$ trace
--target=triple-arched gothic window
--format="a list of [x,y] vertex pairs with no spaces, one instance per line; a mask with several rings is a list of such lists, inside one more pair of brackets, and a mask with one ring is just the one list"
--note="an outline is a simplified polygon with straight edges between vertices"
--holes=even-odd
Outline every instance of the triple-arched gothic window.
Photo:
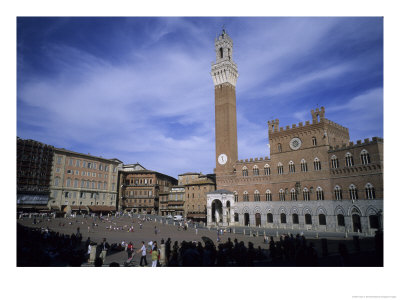
[[260,194],[258,190],[257,189],[254,193],[254,200],[255,202],[259,202],[260,200]]
[[338,159],[334,154],[331,158],[331,167],[335,169],[338,168],[339,168],[339,163]]
[[295,165],[293,161],[290,161],[289,164],[289,173],[295,173]]
[[321,187],[318,187],[316,190],[317,201],[318,200],[324,200],[324,195],[323,191]]
[[292,188],[290,193],[291,195],[291,201],[297,201],[297,193],[295,189],[293,188]]
[[302,159],[300,164],[301,166],[301,170],[302,172],[306,172],[308,171],[307,164],[306,160],[304,159]]
[[242,174],[244,177],[248,176],[248,170],[246,166],[245,165],[242,169]]
[[254,176],[258,176],[259,174],[259,169],[257,165],[254,165],[253,168],[253,174]]
[[317,170],[321,170],[321,164],[320,160],[316,157],[314,160],[314,170],[319,171]]
[[310,199],[310,194],[309,190],[305,187],[303,190],[303,200],[305,201],[309,201]]
[[361,161],[363,165],[371,164],[370,163],[370,158],[369,154],[367,150],[363,149],[361,152]]
[[346,152],[345,158],[345,162],[347,167],[350,167],[354,165],[354,162],[352,154],[349,151],[347,154]]
[[282,189],[280,189],[279,192],[279,200],[281,201],[285,201],[285,191]]
[[277,166],[278,175],[279,174],[283,174],[283,166],[281,162],[279,162]]
[[340,186],[336,185],[334,189],[335,199],[337,200],[341,200],[343,199],[342,194],[342,190]]
[[264,167],[264,175],[270,175],[271,173],[270,167],[269,164],[266,164]]
[[371,185],[373,184],[367,183],[365,187],[366,199],[375,199],[375,190],[373,186]]
[[353,184],[352,183],[349,187],[349,191],[350,199],[353,200],[357,200],[358,198],[358,192],[356,186]]

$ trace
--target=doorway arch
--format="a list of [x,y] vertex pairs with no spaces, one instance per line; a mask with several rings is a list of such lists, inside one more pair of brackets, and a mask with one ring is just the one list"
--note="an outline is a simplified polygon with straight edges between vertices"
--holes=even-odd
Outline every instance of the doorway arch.
[[256,213],[255,216],[255,225],[257,226],[261,226],[261,215],[260,213]]
[[247,226],[249,225],[249,213],[244,213],[244,225]]
[[359,214],[357,214],[353,213],[352,215],[353,231],[356,232],[362,232],[361,223],[361,219]]
[[213,222],[217,223],[222,222],[223,211],[222,210],[222,203],[220,200],[216,199],[212,201],[212,222]]

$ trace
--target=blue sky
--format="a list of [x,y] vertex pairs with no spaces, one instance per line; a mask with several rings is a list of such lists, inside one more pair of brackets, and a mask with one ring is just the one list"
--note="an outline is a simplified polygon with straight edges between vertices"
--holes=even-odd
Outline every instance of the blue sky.
[[17,18],[17,136],[33,139],[62,148],[108,158],[117,158],[126,163],[140,162],[144,167],[173,176],[186,172],[212,173],[215,166],[214,89],[210,73],[211,63],[215,60],[214,39],[224,25],[234,44],[233,60],[238,64],[239,77],[236,88],[237,96],[238,143],[240,159],[269,156],[267,125],[268,120],[279,118],[282,127],[311,119],[310,110],[322,106],[326,107],[326,118],[349,128],[351,141],[376,136],[383,137],[383,18],[346,17],[312,18],[199,18],[76,18]]

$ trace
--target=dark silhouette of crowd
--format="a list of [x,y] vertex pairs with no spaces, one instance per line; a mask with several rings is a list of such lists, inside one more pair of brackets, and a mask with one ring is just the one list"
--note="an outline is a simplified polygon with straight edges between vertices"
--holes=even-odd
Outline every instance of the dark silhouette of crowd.
[[82,236],[80,233],[78,227],[76,234],[66,235],[51,231],[47,228],[30,228],[17,224],[17,266],[80,266],[85,259],[85,249],[81,246],[82,242]]
[[173,245],[169,237],[165,243],[166,265],[172,267],[184,266],[185,267],[209,267],[218,266],[222,267],[229,266],[254,266],[254,261],[264,260],[268,258],[266,250],[259,247],[255,250],[253,243],[249,242],[247,248],[243,242],[238,242],[236,238],[233,243],[229,237],[227,243],[219,243],[217,247],[211,240],[205,239],[204,245],[200,242],[191,242],[183,241],[179,247],[177,240]]

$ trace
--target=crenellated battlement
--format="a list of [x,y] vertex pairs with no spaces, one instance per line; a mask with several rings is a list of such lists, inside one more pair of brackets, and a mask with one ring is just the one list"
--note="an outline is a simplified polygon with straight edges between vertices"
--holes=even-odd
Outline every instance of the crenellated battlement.
[[269,133],[278,133],[289,132],[294,129],[303,128],[312,126],[316,124],[327,124],[339,130],[344,131],[348,133],[349,129],[334,122],[325,118],[325,108],[321,106],[321,110],[317,108],[316,110],[311,110],[312,120],[312,122],[306,120],[304,125],[302,121],[297,124],[287,125],[284,127],[279,127],[279,119],[268,121],[268,129]]
[[379,143],[377,142],[383,143],[383,138],[375,137],[373,137],[371,141],[369,138],[364,139],[364,141],[360,140],[357,140],[355,144],[353,141],[351,141],[347,144],[338,145],[334,147],[330,146],[329,148],[329,152],[331,152],[341,150],[346,150],[354,148],[361,146],[365,146],[367,145],[374,144]]
[[270,158],[268,157],[259,157],[261,158],[256,158],[242,159],[237,161],[236,163],[242,163],[257,162],[270,161]]

